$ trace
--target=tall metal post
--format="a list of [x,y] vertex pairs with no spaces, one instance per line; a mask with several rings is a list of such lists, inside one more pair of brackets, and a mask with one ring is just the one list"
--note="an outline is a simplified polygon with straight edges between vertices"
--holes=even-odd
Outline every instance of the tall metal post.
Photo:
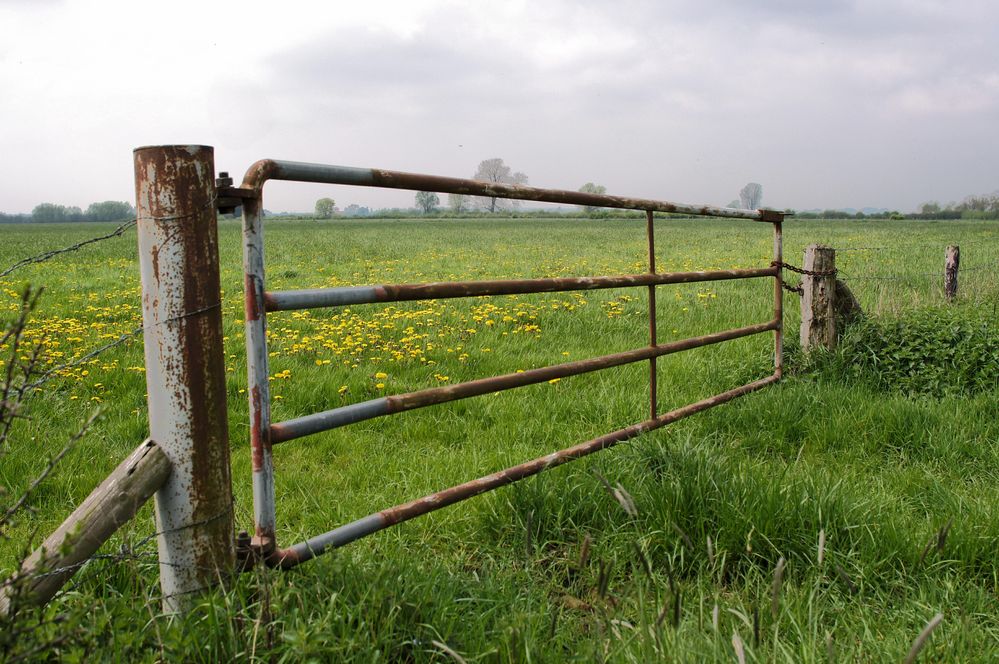
[[154,498],[164,611],[186,610],[196,592],[217,583],[235,570],[233,511],[223,352],[213,148],[205,146],[150,146],[134,150],[136,202],[150,436],[163,450],[173,466],[169,478]]
[[248,386],[252,464],[253,504],[255,530],[252,542],[258,555],[267,558],[275,549],[276,507],[271,444],[270,402],[268,375],[269,367],[266,338],[266,315],[264,299],[264,259],[262,199],[258,189],[257,197],[243,199],[243,233],[245,328],[247,347]]

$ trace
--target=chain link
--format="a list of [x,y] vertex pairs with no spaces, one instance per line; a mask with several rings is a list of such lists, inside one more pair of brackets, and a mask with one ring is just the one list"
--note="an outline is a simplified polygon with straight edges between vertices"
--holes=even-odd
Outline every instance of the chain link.
[[807,270],[787,263],[782,261],[772,261],[770,265],[772,267],[781,267],[802,275],[824,277],[835,276],[839,273],[837,269],[823,271]]

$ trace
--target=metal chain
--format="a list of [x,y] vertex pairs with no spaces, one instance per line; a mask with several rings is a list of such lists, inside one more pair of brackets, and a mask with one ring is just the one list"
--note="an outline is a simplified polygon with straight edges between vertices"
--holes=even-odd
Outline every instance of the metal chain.
[[835,269],[824,271],[817,271],[804,269],[781,261],[772,261],[770,265],[772,267],[781,267],[802,275],[823,277],[834,276],[838,274],[838,270],[834,268]]
[[803,296],[804,292],[803,288],[800,284],[796,286],[792,286],[786,283],[781,282],[782,288],[789,292],[796,293]]

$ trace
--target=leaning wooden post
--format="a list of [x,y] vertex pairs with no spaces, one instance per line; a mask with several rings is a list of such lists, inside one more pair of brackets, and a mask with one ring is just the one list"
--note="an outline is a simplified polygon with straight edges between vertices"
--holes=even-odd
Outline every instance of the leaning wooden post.
[[134,158],[150,436],[165,452],[173,467],[169,479],[155,495],[161,584],[164,611],[179,611],[188,607],[196,592],[231,574],[235,567],[232,503],[222,332],[213,148],[204,146],[155,146],[135,149]]
[[952,301],[956,298],[958,289],[958,274],[960,258],[960,250],[958,245],[949,245],[946,250],[945,257],[944,286],[945,294],[947,301]]
[[171,463],[158,445],[147,439],[123,461],[23,563],[19,571],[0,586],[0,616],[7,615],[11,609],[19,603],[40,606],[48,602],[75,573],[113,534],[120,526],[132,519],[141,506],[164,484],[171,471]]
[[810,245],[805,251],[803,267],[805,271],[802,282],[800,341],[802,349],[806,351],[817,347],[831,349],[835,347],[836,339],[834,299],[835,295],[835,249],[819,245]]

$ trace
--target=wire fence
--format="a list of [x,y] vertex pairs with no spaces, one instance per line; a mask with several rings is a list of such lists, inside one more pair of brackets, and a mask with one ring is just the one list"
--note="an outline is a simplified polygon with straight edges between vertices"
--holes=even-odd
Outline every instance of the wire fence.
[[62,254],[71,253],[79,250],[86,246],[117,237],[121,236],[125,231],[137,224],[138,219],[134,218],[125,222],[108,234],[88,239],[66,247],[47,251],[41,253],[21,260],[15,263],[0,273],[0,278],[5,277],[17,270],[25,266],[44,262]]
[[[116,551],[93,555],[80,562],[32,573],[15,573],[0,582],[0,591],[17,590],[36,580],[51,576],[72,574],[97,562],[116,565],[131,562],[148,562],[156,566],[161,565],[217,573],[216,568],[209,569],[194,565],[158,560],[158,552],[150,546],[161,536],[204,525],[229,515],[233,511],[238,511],[240,520],[245,523],[249,521],[250,515],[240,508],[233,497],[232,505],[220,514],[173,529],[157,531],[143,537],[136,543],[123,542]],[[169,324],[222,308],[222,301],[210,305],[167,318],[150,325],[141,325],[69,361],[49,367],[18,389],[23,393],[36,390],[68,370],[91,362],[105,353],[143,336],[145,332],[156,326]],[[94,244],[120,237],[137,224],[138,219],[129,219],[110,232],[62,247],[44,251],[17,261],[0,273],[0,278],[6,277],[22,268],[46,262],[54,258],[79,251]],[[78,440],[100,413],[94,413],[77,437],[49,460],[47,468],[6,512],[8,518],[24,507],[25,500],[35,487],[49,475],[53,466],[65,456],[74,441]],[[180,219],[192,215],[153,218],[154,222]],[[77,588],[85,580],[77,577],[67,589]],[[209,205],[216,205],[214,198]]]

